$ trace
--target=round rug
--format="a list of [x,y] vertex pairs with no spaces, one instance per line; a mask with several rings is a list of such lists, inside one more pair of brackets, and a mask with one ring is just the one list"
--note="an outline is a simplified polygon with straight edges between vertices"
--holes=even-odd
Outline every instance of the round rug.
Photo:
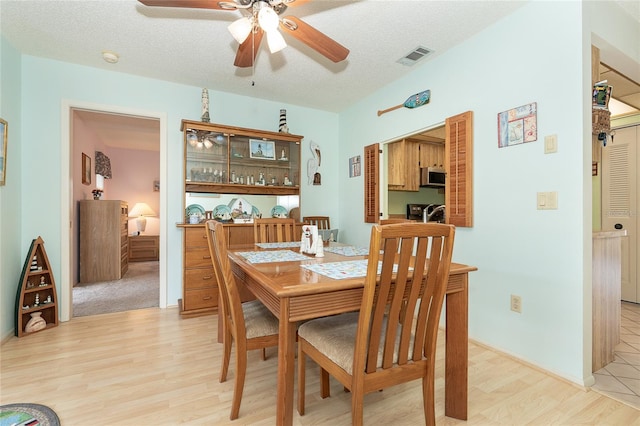
[[23,425],[27,426],[31,425],[46,426],[60,426],[60,421],[56,413],[50,408],[46,406],[38,404],[19,404],[8,404],[0,406],[0,425]]

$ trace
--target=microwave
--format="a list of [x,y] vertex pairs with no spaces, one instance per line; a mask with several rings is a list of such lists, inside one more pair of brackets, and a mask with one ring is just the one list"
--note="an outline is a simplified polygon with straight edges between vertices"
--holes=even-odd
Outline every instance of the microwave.
[[420,168],[420,186],[425,187],[445,187],[445,179],[446,173],[443,168],[432,167]]

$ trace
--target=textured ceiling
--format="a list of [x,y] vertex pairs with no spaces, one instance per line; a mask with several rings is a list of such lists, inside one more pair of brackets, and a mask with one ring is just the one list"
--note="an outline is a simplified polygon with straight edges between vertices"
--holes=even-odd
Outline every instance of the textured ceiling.
[[[8,41],[25,54],[238,94],[338,112],[370,93],[407,74],[417,67],[476,34],[523,5],[523,1],[435,0],[313,0],[287,10],[284,15],[295,15],[351,50],[346,61],[335,64],[286,34],[288,48],[271,55],[264,42],[254,68],[239,69],[233,66],[237,45],[226,27],[241,16],[238,11],[148,7],[135,0],[0,0],[0,31]],[[77,117],[93,128],[105,144],[130,144],[127,140],[118,141],[117,135],[122,135],[131,128],[130,119],[124,120],[122,130],[113,129],[119,122],[113,117],[85,112]],[[435,52],[411,68],[395,62],[418,46],[427,47]],[[640,22],[640,1],[617,1],[626,11]],[[118,52],[121,60],[116,64],[107,64],[100,55],[104,49]],[[615,97],[622,94],[622,83],[613,83]],[[141,123],[141,127],[152,128],[153,124]],[[628,100],[639,96],[630,93]],[[136,140],[141,141],[142,135],[138,134]]]
[[[233,67],[237,44],[227,29],[229,24],[241,17],[240,11],[152,7],[146,6],[135,0],[63,0],[0,0],[1,33],[19,50],[26,54],[233,93],[339,112],[368,94],[405,75],[414,69],[395,62],[418,46],[423,46],[433,50],[432,58],[469,38],[522,6],[524,2],[484,1],[377,0],[358,1],[314,0],[287,9],[283,15],[296,16],[348,48],[351,52],[346,60],[335,64],[285,33],[288,48],[271,55],[264,41],[256,60],[255,69]],[[102,60],[101,53],[104,49],[120,53],[120,63],[110,65]]]

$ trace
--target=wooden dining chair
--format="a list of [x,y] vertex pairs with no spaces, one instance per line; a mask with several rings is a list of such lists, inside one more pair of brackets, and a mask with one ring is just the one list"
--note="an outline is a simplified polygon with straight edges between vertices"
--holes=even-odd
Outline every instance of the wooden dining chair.
[[[307,355],[321,367],[321,397],[329,397],[329,375],[333,376],[351,393],[352,425],[361,425],[363,421],[363,395],[397,384],[418,379],[422,380],[424,414],[427,425],[435,425],[434,398],[434,367],[439,321],[450,269],[455,230],[454,225],[413,223],[382,226],[374,225],[371,232],[370,251],[360,311],[311,320],[301,325],[298,330],[298,412],[303,416],[305,407],[305,360]],[[381,259],[381,273],[376,272]]]
[[235,357],[236,373],[230,420],[238,418],[245,380],[247,364],[247,354],[249,350],[262,349],[264,359],[264,348],[278,346],[278,335],[279,323],[277,318],[260,302],[256,300],[243,303],[235,281],[227,254],[227,245],[223,225],[219,222],[212,220],[206,222],[209,248],[221,296],[221,306],[219,312],[219,321],[223,320],[223,358],[219,382],[226,381],[231,352],[232,342],[236,344]]
[[277,242],[287,242],[300,241],[302,235],[296,235],[295,228],[295,220],[290,218],[286,219],[276,218],[254,218],[254,239],[255,243]]
[[330,222],[330,218],[327,216],[306,216],[302,219],[304,223],[308,223],[310,225],[315,225],[319,230],[328,229],[326,230],[331,229]]

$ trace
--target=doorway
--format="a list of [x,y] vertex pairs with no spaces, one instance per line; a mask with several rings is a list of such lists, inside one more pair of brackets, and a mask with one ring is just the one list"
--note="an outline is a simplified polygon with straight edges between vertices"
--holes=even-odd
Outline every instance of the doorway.
[[[167,122],[167,116],[165,112],[146,111],[81,102],[63,101],[61,128],[62,132],[61,181],[61,190],[62,205],[68,207],[62,211],[61,234],[69,237],[61,239],[61,253],[68,253],[66,257],[67,261],[61,263],[60,310],[60,321],[68,321],[72,317],[73,291],[73,284],[77,282],[78,273],[77,260],[77,229],[78,223],[77,204],[73,191],[83,184],[74,177],[79,162],[74,147],[74,139],[73,116],[75,110],[89,111],[112,116],[125,116],[159,121],[156,143],[159,147],[159,182],[166,182],[167,176],[167,140],[166,136]],[[166,230],[167,226],[166,215],[161,213],[167,211],[166,190],[166,185],[159,184],[159,194],[158,221],[157,226],[159,238],[159,258],[158,262],[159,276],[159,291],[158,304],[160,308],[167,308],[167,300]],[[155,182],[149,182],[148,187],[152,189],[157,186]]]
[[640,188],[640,174],[638,170],[640,163],[640,150],[637,146],[640,142],[640,126],[637,125],[615,129],[614,141],[602,149],[602,231],[612,231],[618,229],[623,229],[627,231],[627,238],[623,238],[622,249],[622,281],[621,294],[622,300],[635,303],[640,303],[640,284],[638,280],[638,263],[640,263],[640,253],[638,249],[638,237],[637,232],[640,226],[640,218],[638,214],[640,210],[640,197],[638,197],[638,188]]

